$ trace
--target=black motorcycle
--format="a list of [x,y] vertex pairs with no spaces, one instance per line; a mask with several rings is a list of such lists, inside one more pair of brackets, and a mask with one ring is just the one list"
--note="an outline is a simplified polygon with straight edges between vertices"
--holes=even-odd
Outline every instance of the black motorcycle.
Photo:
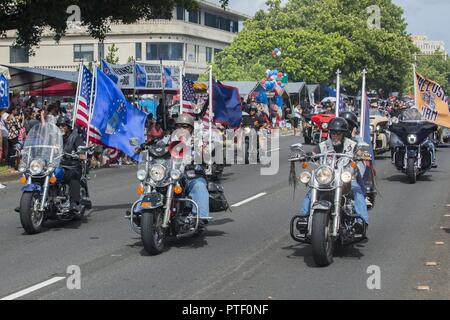
[[395,136],[396,143],[393,149],[393,162],[397,169],[405,173],[408,177],[410,183],[416,183],[418,177],[422,175],[433,167],[435,149],[430,137],[439,128],[435,124],[422,120],[419,110],[414,109],[410,109],[404,112],[399,122],[391,125],[389,129]]

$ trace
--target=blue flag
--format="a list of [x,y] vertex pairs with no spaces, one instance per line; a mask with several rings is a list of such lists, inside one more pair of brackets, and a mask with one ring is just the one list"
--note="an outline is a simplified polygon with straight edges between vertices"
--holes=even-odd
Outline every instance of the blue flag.
[[117,85],[119,84],[119,78],[109,64],[104,60],[101,61],[102,70],[104,73],[105,74]]
[[96,96],[94,104],[94,109],[91,123],[100,134],[101,142],[107,146],[113,148],[120,150],[132,158],[136,160],[138,159],[133,146],[131,146],[129,140],[136,137],[141,145],[145,142],[144,129],[147,116],[146,114],[133,106],[125,97],[121,91],[108,76],[101,71],[97,69],[96,86]]
[[371,139],[370,122],[370,113],[369,111],[370,107],[370,103],[367,97],[366,96],[366,101],[365,108],[364,112],[365,112],[364,134],[364,142],[368,144],[370,147],[370,149],[369,150],[373,160],[374,158],[374,152],[372,143]]
[[0,109],[5,109],[9,108],[9,83],[5,76],[4,75],[0,75]]
[[213,86],[214,116],[214,120],[218,122],[233,128],[239,127],[242,121],[242,115],[239,90],[234,87],[224,85],[218,81],[214,81]]
[[144,66],[140,65],[141,64],[137,64],[135,65],[136,83],[136,87],[146,87],[147,81],[147,74]]

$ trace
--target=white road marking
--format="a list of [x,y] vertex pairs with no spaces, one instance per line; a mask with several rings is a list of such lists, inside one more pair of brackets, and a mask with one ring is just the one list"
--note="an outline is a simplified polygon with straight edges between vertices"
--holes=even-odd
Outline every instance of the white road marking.
[[0,299],[1,300],[14,300],[29,294],[35,291],[39,290],[43,288],[51,285],[65,279],[65,277],[55,277],[53,278],[33,286],[29,288],[25,289],[13,294],[6,297]]
[[250,202],[262,197],[268,194],[264,192],[265,193],[261,193],[238,203],[231,206],[231,207],[235,208],[233,207],[239,207]]

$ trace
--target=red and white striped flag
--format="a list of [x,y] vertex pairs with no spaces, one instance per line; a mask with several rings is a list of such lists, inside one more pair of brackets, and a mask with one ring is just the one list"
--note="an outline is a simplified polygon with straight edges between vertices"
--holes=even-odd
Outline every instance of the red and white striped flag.
[[[76,108],[74,114],[75,122],[82,127],[88,129],[90,121],[90,113],[91,98],[93,87],[94,81],[93,76],[89,69],[82,65],[82,72],[80,81],[78,84],[78,90],[77,103]],[[101,135],[95,127],[91,125],[89,132],[89,141],[97,144],[101,144]]]

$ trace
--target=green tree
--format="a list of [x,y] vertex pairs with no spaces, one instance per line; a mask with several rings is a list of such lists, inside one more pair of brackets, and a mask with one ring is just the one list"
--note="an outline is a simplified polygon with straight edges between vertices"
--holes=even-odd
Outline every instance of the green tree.
[[115,44],[110,45],[112,46],[108,46],[108,52],[106,56],[106,61],[111,64],[118,64],[119,62],[118,52],[119,50],[115,45]]
[[[419,55],[417,58],[417,72],[429,79],[435,81],[441,85],[445,91],[448,96],[450,95],[450,60],[448,57],[444,56],[442,52],[437,51],[434,55]],[[412,72],[411,74],[410,79],[410,85],[412,82]],[[412,90],[412,84],[409,89]]]
[[[75,5],[80,8],[82,26],[86,27],[90,35],[96,39],[103,40],[110,29],[110,24],[120,22],[127,24],[133,23],[141,19],[172,19],[172,9],[177,6],[183,6],[187,9],[192,10],[199,8],[196,0],[166,0],[162,1],[146,0],[136,0],[132,1],[122,0],[104,0],[100,1],[84,0],[0,0],[0,36],[9,30],[17,30],[16,45],[29,49],[30,53],[33,53],[33,48],[39,44],[44,31],[47,27],[54,33],[54,37],[57,42],[65,35],[67,27],[67,19],[72,15],[66,11],[70,6]],[[218,0],[225,9],[229,0]]]
[[[236,38],[231,47],[217,56],[215,70],[234,79],[255,77],[255,72],[260,69],[279,67],[285,68],[293,81],[307,80],[309,82],[332,82],[337,68],[342,69],[342,85],[354,93],[361,87],[361,72],[364,68],[368,70],[367,80],[369,88],[375,89],[382,88],[386,91],[399,91],[405,86],[406,76],[409,72],[413,53],[417,50],[413,45],[407,31],[402,8],[397,6],[390,0],[289,0],[284,7],[279,0],[268,0],[268,11],[258,11],[253,19],[246,21],[244,30]],[[381,29],[373,29],[368,27],[369,14],[366,9],[372,5],[378,5],[381,10]],[[267,30],[281,34],[269,40],[254,35]],[[282,57],[278,60],[271,58],[271,52],[276,46],[282,50]],[[304,57],[292,58],[292,55],[304,55]],[[261,63],[264,67],[257,69]],[[259,74],[260,79],[264,74]],[[310,51],[318,55],[312,55]]]

